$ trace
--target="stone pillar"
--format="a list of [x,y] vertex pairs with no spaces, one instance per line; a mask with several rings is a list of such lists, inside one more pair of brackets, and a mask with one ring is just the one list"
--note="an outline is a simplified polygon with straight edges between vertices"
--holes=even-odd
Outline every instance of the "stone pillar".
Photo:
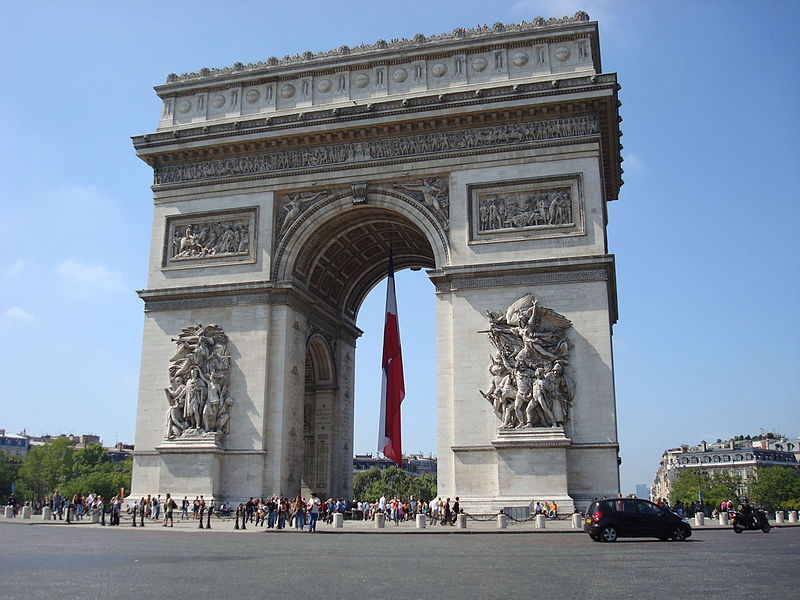
[[776,524],[783,524],[784,522],[785,515],[784,511],[776,511],[776,516],[775,518]]
[[506,529],[508,525],[508,517],[504,514],[500,514],[497,516],[497,520],[498,528],[502,529]]
[[424,514],[417,514],[416,517],[416,528],[419,529],[425,529],[427,524],[426,517]]
[[700,512],[696,512],[694,520],[695,526],[703,526],[705,517],[704,513]]
[[545,515],[541,514],[539,514],[535,516],[535,528],[538,529],[542,529],[546,528],[546,519]]
[[729,515],[727,511],[723,511],[719,513],[719,524],[723,526],[728,526],[729,524]]
[[798,511],[794,510],[793,510],[789,512],[789,516],[788,521],[790,523],[796,523],[798,520]]
[[14,518],[14,508],[9,505],[5,507],[5,512],[4,514],[5,518]]
[[457,517],[457,528],[466,529],[467,527],[467,515],[465,514],[458,514]]
[[32,508],[29,506],[24,506],[22,510],[22,518],[25,519],[31,519],[32,515]]
[[91,513],[91,523],[96,524],[100,522],[100,511],[98,510],[93,510]]
[[341,513],[335,513],[333,516],[333,524],[334,528],[343,528],[344,515]]
[[375,528],[381,528],[379,529],[385,528],[385,514],[379,512],[375,514]]
[[572,528],[577,529],[581,529],[583,526],[583,518],[581,514],[579,513],[574,513],[572,516]]
[[52,511],[50,507],[46,506],[42,508],[42,520],[46,521],[50,521],[52,517]]

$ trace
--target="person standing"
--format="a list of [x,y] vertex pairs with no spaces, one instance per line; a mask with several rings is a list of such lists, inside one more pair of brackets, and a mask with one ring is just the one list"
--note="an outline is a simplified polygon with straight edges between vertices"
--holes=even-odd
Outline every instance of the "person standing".
[[451,524],[455,524],[456,521],[460,512],[460,501],[459,497],[455,497],[455,501],[452,508],[453,516]]
[[312,492],[308,504],[309,526],[308,532],[316,532],[316,525],[319,515],[321,503],[320,498],[316,494]]
[[[171,497],[170,493],[166,493],[166,498],[164,504],[164,517],[163,526],[167,528],[167,523],[169,523],[169,527],[174,527],[173,514],[174,511],[177,506],[176,502]],[[188,501],[187,504],[188,507]]]

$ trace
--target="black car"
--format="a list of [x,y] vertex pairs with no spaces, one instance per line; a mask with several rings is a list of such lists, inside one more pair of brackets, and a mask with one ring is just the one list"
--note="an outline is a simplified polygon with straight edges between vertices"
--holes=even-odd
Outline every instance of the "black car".
[[610,498],[593,501],[588,509],[584,523],[584,529],[594,541],[613,542],[619,537],[654,537],[664,541],[668,540],[683,541],[692,535],[692,529],[688,522],[672,512],[646,500],[634,498]]

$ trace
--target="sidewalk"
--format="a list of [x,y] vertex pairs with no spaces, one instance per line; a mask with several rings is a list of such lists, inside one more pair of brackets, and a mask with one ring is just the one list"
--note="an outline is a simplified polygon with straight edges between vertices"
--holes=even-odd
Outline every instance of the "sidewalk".
[[[537,529],[533,521],[517,522],[509,519],[507,529],[499,529],[496,517],[488,520],[488,516],[477,516],[479,520],[467,519],[467,528],[461,529],[456,526],[429,525],[424,529],[417,529],[415,521],[406,521],[396,525],[388,521],[384,529],[375,528],[375,521],[344,521],[342,529],[320,522],[317,526],[317,533],[324,534],[411,534],[430,535],[453,534],[457,535],[474,534],[514,534],[583,533],[582,529],[573,529],[571,518],[560,520],[547,520],[545,529]],[[276,534],[291,534],[308,533],[306,529],[302,531],[287,527],[283,530],[255,527],[253,523],[246,523],[246,529],[235,530],[235,520],[212,517],[210,530],[199,529],[197,520],[181,521],[179,517],[175,519],[173,528],[163,528],[160,522],[145,519],[145,528],[140,528],[138,518],[136,528],[132,527],[131,519],[128,515],[124,515],[118,528],[139,531],[168,531],[187,533],[233,532],[244,535],[261,533]],[[68,523],[56,520],[43,521],[41,515],[35,515],[29,520],[18,517],[9,519],[0,516],[0,523],[11,523],[51,527],[100,528],[100,524],[93,524],[90,519]],[[705,526],[696,527],[691,519],[692,531],[719,530],[731,530],[730,525],[723,526],[707,518]],[[800,527],[800,523],[789,523],[777,524],[771,520],[772,527]]]

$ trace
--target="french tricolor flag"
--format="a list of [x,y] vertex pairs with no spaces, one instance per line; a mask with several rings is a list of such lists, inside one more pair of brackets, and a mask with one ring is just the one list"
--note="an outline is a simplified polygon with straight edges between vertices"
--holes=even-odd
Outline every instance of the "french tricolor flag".
[[393,257],[390,251],[388,271],[386,306],[386,317],[384,331],[382,366],[382,382],[381,405],[378,444],[378,450],[395,463],[402,466],[401,423],[401,404],[405,395],[402,357],[396,301]]

